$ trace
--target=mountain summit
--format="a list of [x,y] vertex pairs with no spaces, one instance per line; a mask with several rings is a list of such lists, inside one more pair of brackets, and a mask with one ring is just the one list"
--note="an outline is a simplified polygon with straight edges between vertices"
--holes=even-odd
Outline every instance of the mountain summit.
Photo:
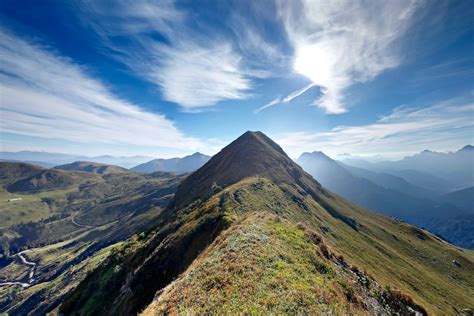
[[252,177],[264,177],[276,182],[297,183],[305,187],[312,186],[313,191],[319,187],[319,184],[288,157],[281,147],[261,132],[257,132],[247,131],[213,157],[201,168],[186,178],[180,186],[175,196],[175,206],[179,208],[197,199],[203,199],[209,196],[215,191],[238,182],[245,178]]

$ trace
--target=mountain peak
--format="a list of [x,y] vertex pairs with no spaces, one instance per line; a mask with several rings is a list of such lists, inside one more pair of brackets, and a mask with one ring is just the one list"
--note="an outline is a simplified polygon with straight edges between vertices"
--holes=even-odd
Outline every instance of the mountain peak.
[[323,152],[321,151],[314,151],[310,153],[309,152],[305,152],[301,154],[300,158],[297,159],[299,160],[307,158],[320,158],[333,161],[332,160],[332,159]]
[[467,145],[465,146],[461,149],[458,151],[470,151],[474,150],[474,146],[471,145]]
[[203,156],[205,155],[199,152],[196,152],[194,153],[188,156],[192,157]]
[[302,178],[314,180],[289,158],[279,145],[261,132],[256,132],[248,131],[224,148],[217,154],[210,159],[206,164],[183,181],[175,195],[174,207],[182,207],[197,199],[204,199],[217,189],[226,187],[249,177],[264,177],[276,182],[300,183],[309,181]]

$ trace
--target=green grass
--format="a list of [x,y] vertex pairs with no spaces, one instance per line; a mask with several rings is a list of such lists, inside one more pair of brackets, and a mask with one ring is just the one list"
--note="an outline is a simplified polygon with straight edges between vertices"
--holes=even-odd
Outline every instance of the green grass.
[[[379,301],[385,287],[392,289],[392,293],[401,292],[399,296],[422,306],[431,314],[453,314],[474,304],[472,297],[474,263],[472,252],[458,248],[438,239],[429,233],[360,208],[336,196],[322,191],[317,201],[298,186],[284,183],[277,184],[265,178],[247,178],[215,194],[201,204],[164,214],[162,221],[166,224],[136,243],[133,249],[113,263],[101,266],[73,295],[66,303],[65,311],[83,312],[85,306],[95,314],[104,313],[103,308],[119,313],[129,311],[127,305],[141,310],[151,303],[155,292],[161,289],[156,282],[166,277],[175,282],[168,283],[164,293],[146,309],[145,314],[158,314],[164,311],[195,314],[244,312],[254,314],[270,311],[276,314],[304,312],[314,313],[356,314],[368,312],[361,309],[360,302]],[[220,217],[231,226],[207,246],[186,241],[201,241],[200,229],[209,234],[217,228],[206,224]],[[354,273],[340,267],[332,255],[328,260],[323,254],[323,247],[328,252],[344,258],[344,262],[363,273],[371,285],[366,290],[364,282],[354,286]],[[184,262],[184,257],[191,263],[182,274],[175,266]],[[119,262],[122,273],[110,277],[110,273]],[[346,222],[347,217],[359,223],[357,230]],[[322,236],[325,247],[314,245],[318,235]],[[131,291],[124,295],[120,292],[125,283]],[[188,252],[192,250],[200,253],[196,260]],[[455,267],[452,263],[453,258],[461,262],[461,267]],[[302,222],[308,231],[298,228]],[[377,314],[377,307],[372,306],[372,313]]]
[[[425,307],[432,314],[451,314],[474,305],[473,293],[474,283],[474,256],[472,251],[458,248],[439,239],[426,231],[420,232],[427,237],[423,240],[419,238],[420,230],[401,222],[397,222],[375,213],[364,210],[336,196],[323,196],[322,201],[332,206],[339,214],[355,219],[360,226],[357,231],[328,212],[310,196],[301,194],[296,187],[283,184],[277,185],[268,180],[260,178],[248,178],[220,192],[205,202],[202,208],[213,209],[219,204],[221,210],[237,218],[249,212],[272,212],[295,223],[302,222],[322,235],[329,247],[345,258],[350,264],[360,267],[382,285],[397,289],[410,296],[419,304]],[[452,264],[453,259],[461,262],[461,268]]]
[[[44,199],[52,199],[60,203],[66,203],[66,195],[79,189],[76,186],[71,188],[49,191],[38,193],[30,194],[10,193],[4,190],[0,190],[0,228],[5,228],[13,225],[17,225],[27,223],[36,222],[49,217],[61,210],[50,206],[44,202]],[[7,201],[14,198],[22,198],[20,200],[9,202]]]
[[247,216],[221,235],[206,252],[199,257],[180,278],[176,281],[160,296],[159,300],[151,304],[143,314],[148,315],[164,313],[195,314],[260,314],[264,313],[283,314],[303,313],[308,314],[320,314],[324,313],[339,314],[346,312],[362,313],[362,306],[349,302],[345,294],[347,290],[352,287],[346,280],[338,276],[319,252],[318,248],[300,229],[288,222],[267,213],[261,213]]
[[[59,305],[66,294],[70,293],[84,277],[97,267],[110,253],[111,249],[120,248],[120,243],[135,234],[148,230],[156,225],[156,219],[174,192],[183,176],[158,176],[127,173],[103,175],[104,176],[75,171],[74,176],[80,178],[84,174],[88,182],[81,185],[74,185],[67,188],[27,193],[10,193],[1,188],[0,193],[0,260],[9,261],[2,257],[26,248],[31,249],[27,256],[38,263],[36,276],[38,283],[26,289],[10,286],[0,287],[0,313],[7,312],[14,314],[43,314]],[[17,280],[29,271],[24,265],[13,262],[0,269],[0,278],[7,280]],[[0,186],[4,186],[20,177],[7,172],[0,180]],[[73,224],[71,214],[76,218],[77,222],[91,226],[84,228]],[[20,201],[6,202],[9,198],[22,197]],[[108,250],[101,250],[106,246]]]

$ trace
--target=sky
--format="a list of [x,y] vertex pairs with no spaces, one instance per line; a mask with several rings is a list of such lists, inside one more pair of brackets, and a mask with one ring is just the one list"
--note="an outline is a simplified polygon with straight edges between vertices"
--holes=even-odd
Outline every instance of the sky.
[[311,1],[307,0],[217,1],[112,1],[2,0],[0,7],[0,151],[30,150],[87,155],[146,156],[166,158],[200,152],[212,155],[247,130],[260,130],[276,141],[293,159],[306,151],[323,151],[332,157],[346,153],[367,157],[376,155],[394,159],[424,150],[452,151],[474,142],[474,10],[473,1],[409,0],[388,1],[364,0]]

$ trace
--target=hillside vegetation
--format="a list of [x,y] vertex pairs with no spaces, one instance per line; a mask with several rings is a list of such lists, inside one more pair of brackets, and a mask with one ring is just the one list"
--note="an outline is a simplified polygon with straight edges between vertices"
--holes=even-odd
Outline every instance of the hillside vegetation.
[[[56,308],[67,294],[92,270],[114,251],[121,249],[120,242],[156,226],[156,219],[172,198],[175,191],[182,178],[170,173],[160,173],[145,175],[124,172],[107,174],[44,169],[34,165],[0,162],[0,168],[10,173],[2,173],[0,196],[0,313],[5,312],[12,315],[43,314]],[[51,172],[65,178],[74,180],[67,186],[63,186],[64,182],[48,181],[49,185],[41,190],[37,187],[19,192],[9,192],[12,183],[24,183],[46,171]],[[32,271],[31,264],[24,264],[21,257],[34,264],[33,278],[28,277]],[[140,236],[134,236],[131,240],[138,240]]]
[[474,305],[474,257],[472,252],[455,247],[426,231],[363,209],[326,190],[287,157],[281,148],[261,133],[248,132],[217,154],[204,166],[183,181],[169,207],[158,218],[155,230],[140,241],[110,257],[85,279],[59,309],[66,314],[108,314],[125,315],[143,312],[147,315],[169,313],[195,314],[235,312],[255,313],[270,312],[279,313],[398,314],[456,314]]

